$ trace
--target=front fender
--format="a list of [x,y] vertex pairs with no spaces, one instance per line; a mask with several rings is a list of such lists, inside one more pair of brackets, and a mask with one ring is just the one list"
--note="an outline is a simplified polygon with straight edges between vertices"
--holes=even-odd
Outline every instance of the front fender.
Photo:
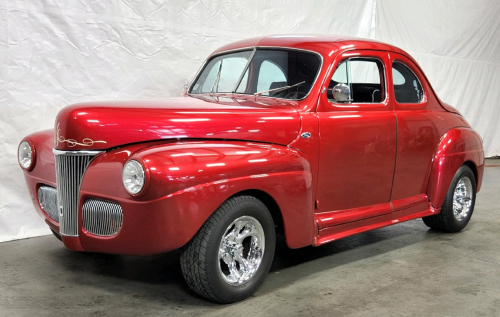
[[295,248],[311,244],[313,235],[313,205],[311,168],[309,162],[297,151],[283,146],[243,142],[188,142],[174,145],[159,146],[143,150],[136,154],[149,166],[150,179],[149,190],[152,199],[163,197],[186,197],[179,202],[184,216],[188,217],[193,228],[189,236],[189,240],[217,207],[230,197],[244,190],[260,190],[270,195],[276,202],[281,210],[287,244]]
[[[118,253],[136,254],[136,249],[147,244],[150,249],[141,253],[156,253],[175,249],[181,247],[189,241],[213,212],[228,198],[243,191],[254,190],[265,192],[275,200],[281,212],[287,244],[292,248],[311,245],[314,234],[312,179],[310,164],[301,152],[283,146],[233,141],[195,141],[159,144],[133,152],[124,148],[109,152],[96,159],[87,170],[82,186],[82,195],[117,201],[122,206],[124,215],[122,228],[115,239],[103,240],[96,244],[82,236],[82,243],[85,249],[101,252],[108,252],[113,249]],[[128,159],[136,159],[143,162],[147,170],[148,178],[147,191],[136,197],[132,197],[126,193],[121,180],[121,172],[123,165]],[[119,241],[126,241],[131,249],[123,250]],[[155,218],[154,222],[146,224],[145,218]],[[106,179],[106,184],[98,180]]]
[[469,128],[455,128],[448,131],[442,136],[434,157],[429,181],[427,194],[434,208],[441,208],[452,180],[459,167],[465,163],[470,164],[476,176],[477,190],[478,192],[481,186],[485,160],[481,137],[473,130]]

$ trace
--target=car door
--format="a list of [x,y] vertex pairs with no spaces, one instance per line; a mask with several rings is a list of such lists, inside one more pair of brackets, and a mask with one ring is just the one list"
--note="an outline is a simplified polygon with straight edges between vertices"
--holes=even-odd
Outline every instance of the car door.
[[[316,195],[317,210],[320,229],[326,227],[392,213],[390,199],[395,165],[396,145],[396,121],[387,87],[387,73],[388,54],[380,51],[361,50],[348,52],[340,55],[336,58],[331,71],[327,78],[331,78],[328,88],[320,97],[317,112],[319,120],[320,144],[318,185]],[[335,99],[331,90],[339,83],[344,84],[350,88],[349,100],[342,102]]]
[[394,108],[398,125],[398,136],[397,157],[394,180],[394,187],[392,193],[391,201],[395,211],[406,210],[410,212],[414,212],[427,209],[429,204],[426,193],[433,155],[436,149],[443,131],[439,131],[438,127],[441,121],[446,120],[448,114],[441,111],[436,113],[436,109],[442,110],[432,94],[424,76],[413,62],[401,54],[390,53],[390,71],[391,83],[389,89],[394,91]]

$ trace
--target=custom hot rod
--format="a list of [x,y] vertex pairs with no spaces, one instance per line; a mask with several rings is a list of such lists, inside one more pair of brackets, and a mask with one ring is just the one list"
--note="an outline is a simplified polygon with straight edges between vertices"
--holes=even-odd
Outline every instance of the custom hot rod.
[[289,248],[321,245],[350,235],[420,217],[429,228],[456,233],[466,226],[473,212],[476,194],[480,189],[484,166],[482,140],[457,110],[439,99],[415,60],[402,50],[390,45],[369,40],[332,36],[296,36],[284,35],[248,39],[227,45],[215,51],[206,61],[183,97],[151,102],[100,102],[76,104],[62,109],[56,118],[54,129],[31,134],[21,141],[18,156],[34,206],[55,234],[69,250],[134,255],[154,254],[182,248],[181,267],[187,284],[196,292],[212,300],[225,303],[241,300],[251,295],[263,282],[273,259],[276,234],[283,234]]

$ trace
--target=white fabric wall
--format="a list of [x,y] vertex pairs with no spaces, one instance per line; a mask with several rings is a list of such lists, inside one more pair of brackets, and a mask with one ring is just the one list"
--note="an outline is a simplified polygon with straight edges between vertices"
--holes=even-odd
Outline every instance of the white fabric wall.
[[0,2],[0,136],[3,141],[0,148],[0,242],[50,233],[46,226],[33,210],[16,157],[18,142],[27,134],[52,127],[57,112],[66,105],[80,101],[158,98],[182,95],[184,80],[190,80],[208,54],[221,45],[251,36],[280,33],[330,33],[378,39],[396,45],[410,52],[420,63],[440,97],[458,108],[484,139],[487,157],[500,154],[500,26],[500,2],[495,0],[419,1],[384,0],[264,1],[217,0],[213,1],[134,0],[11,0]]

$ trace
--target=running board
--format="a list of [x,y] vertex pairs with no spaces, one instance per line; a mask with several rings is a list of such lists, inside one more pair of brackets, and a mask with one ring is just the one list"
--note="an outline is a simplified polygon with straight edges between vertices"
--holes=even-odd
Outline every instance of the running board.
[[434,215],[439,213],[440,209],[433,208],[429,202],[428,204],[428,208],[422,211],[411,213],[413,208],[409,208],[396,212],[371,218],[353,222],[329,227],[319,230],[319,234],[314,239],[313,246],[317,246],[349,236],[363,232],[383,227],[418,218]]

